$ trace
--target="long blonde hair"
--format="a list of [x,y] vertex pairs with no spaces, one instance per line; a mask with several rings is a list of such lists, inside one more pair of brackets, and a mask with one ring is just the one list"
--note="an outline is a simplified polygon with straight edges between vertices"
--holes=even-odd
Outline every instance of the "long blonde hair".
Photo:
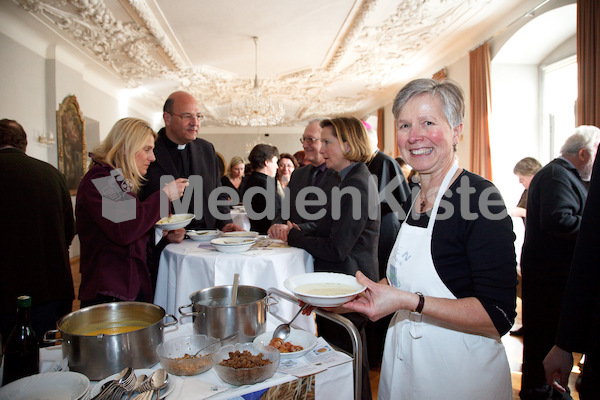
[[103,142],[93,150],[93,158],[89,167],[91,168],[96,161],[105,163],[116,169],[120,168],[125,179],[129,180],[133,185],[132,192],[138,193],[142,184],[145,179],[138,170],[135,158],[136,153],[144,148],[148,137],[152,137],[156,141],[157,135],[147,122],[136,118],[123,118],[116,122]]

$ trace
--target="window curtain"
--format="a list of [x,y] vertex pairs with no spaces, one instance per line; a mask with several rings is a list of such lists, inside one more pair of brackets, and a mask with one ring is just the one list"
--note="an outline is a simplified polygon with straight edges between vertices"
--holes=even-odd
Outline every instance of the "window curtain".
[[471,142],[470,155],[471,160],[470,169],[473,172],[491,181],[492,175],[491,157],[489,131],[489,119],[491,112],[490,63],[491,62],[488,42],[487,42],[470,52],[470,111],[471,133],[472,138]]
[[597,0],[577,0],[577,46],[578,80],[577,125],[591,125],[600,126],[600,40],[599,36],[600,28],[600,2]]

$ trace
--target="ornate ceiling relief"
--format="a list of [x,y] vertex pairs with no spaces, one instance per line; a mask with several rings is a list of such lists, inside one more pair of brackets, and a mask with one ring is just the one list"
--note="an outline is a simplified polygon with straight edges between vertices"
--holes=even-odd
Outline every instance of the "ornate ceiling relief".
[[[363,0],[340,43],[327,64],[323,68],[303,70],[260,82],[261,91],[266,95],[285,104],[286,112],[285,124],[289,125],[318,116],[351,113],[361,109],[362,103],[406,79],[402,74],[402,69],[429,50],[450,31],[455,30],[465,15],[473,15],[493,0],[396,0],[396,6],[388,0]],[[98,63],[112,71],[132,88],[165,80],[191,93],[197,98],[211,125],[229,125],[228,116],[229,106],[234,101],[252,92],[252,79],[240,79],[229,73],[214,69],[210,66],[193,66],[185,57],[185,51],[174,44],[145,0],[118,0],[127,13],[120,12],[121,19],[117,18],[102,0],[12,0],[17,4],[68,39]],[[162,106],[163,99],[157,94],[149,94],[156,106]],[[344,86],[352,88],[339,91]]]

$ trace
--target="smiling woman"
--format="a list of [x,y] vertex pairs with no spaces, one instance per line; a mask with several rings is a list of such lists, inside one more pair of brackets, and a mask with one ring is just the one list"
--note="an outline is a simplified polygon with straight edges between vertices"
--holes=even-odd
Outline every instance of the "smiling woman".
[[133,118],[125,118],[116,122],[105,140],[93,151],[89,170],[81,181],[77,195],[76,210],[76,223],[81,245],[80,269],[82,278],[79,293],[82,307],[105,302],[125,300],[153,301],[153,293],[150,272],[146,263],[146,248],[153,225],[158,221],[161,202],[169,202],[181,197],[183,190],[189,183],[184,179],[175,180],[143,201],[139,201],[138,194],[149,165],[155,159],[153,151],[156,134],[145,121]]

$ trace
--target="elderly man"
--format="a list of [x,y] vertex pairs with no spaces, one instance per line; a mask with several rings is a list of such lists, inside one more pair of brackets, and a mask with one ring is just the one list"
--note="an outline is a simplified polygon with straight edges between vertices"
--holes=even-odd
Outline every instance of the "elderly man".
[[[196,221],[191,224],[190,229],[214,229],[219,228],[225,231],[242,230],[238,225],[232,223],[230,218],[218,219],[209,212],[208,201],[210,193],[220,185],[220,176],[218,159],[213,145],[207,141],[197,137],[201,123],[204,118],[200,111],[200,107],[194,97],[186,92],[179,91],[171,94],[166,101],[163,108],[163,119],[166,126],[159,131],[154,151],[157,159],[150,165],[146,177],[148,181],[144,186],[140,195],[141,200],[160,189],[160,180],[162,176],[171,175],[176,179],[181,177],[200,176],[202,180],[202,215],[194,209],[194,200],[190,201],[189,212],[196,214]],[[181,241],[185,233],[185,229],[172,232],[168,237],[170,241]],[[221,214],[229,215],[229,207],[221,205],[218,209]],[[195,192],[201,188],[194,187]],[[198,194],[194,192],[193,196]]]
[[592,126],[580,126],[566,141],[561,149],[561,156],[550,162],[535,175],[530,185],[528,194],[526,228],[521,260],[523,283],[522,293],[523,307],[524,340],[522,385],[520,395],[521,399],[571,398],[569,394],[553,393],[552,389],[546,382],[542,361],[553,345],[556,337],[561,307],[575,245],[587,196],[587,190],[584,181],[589,181],[600,138],[600,129]]
[[[300,140],[304,151],[304,160],[311,164],[298,168],[293,172],[288,187],[290,196],[286,196],[285,201],[289,201],[289,218],[284,218],[285,214],[278,216],[269,230],[269,236],[276,238],[281,238],[282,229],[286,220],[296,223],[301,228],[307,224],[316,224],[316,214],[326,206],[327,198],[323,198],[316,204],[305,205],[303,200],[315,201],[317,191],[329,196],[333,187],[338,185],[339,178],[336,172],[326,167],[324,158],[319,152],[321,148],[321,133],[320,120],[316,119],[309,122]],[[298,196],[299,190],[311,186],[316,190],[303,197]]]
[[[156,159],[150,166],[146,176],[147,182],[142,188],[139,196],[142,201],[161,188],[161,176],[171,176],[175,179],[193,176],[199,176],[202,180],[202,188],[191,185],[194,191],[190,200],[188,212],[196,214],[196,220],[186,228],[191,229],[220,229],[224,231],[244,230],[238,225],[231,222],[229,206],[219,206],[218,210],[226,218],[217,218],[210,213],[208,201],[210,195],[213,190],[221,186],[218,159],[214,147],[210,142],[197,137],[201,122],[204,118],[200,111],[200,107],[194,97],[188,93],[181,91],[170,94],[163,107],[163,119],[166,126],[159,131],[154,150]],[[156,246],[151,246],[149,259],[150,269],[155,281],[161,251],[169,243],[177,243],[182,241],[185,235],[185,228],[167,232]],[[196,195],[201,195],[202,212],[196,211],[194,198]],[[224,194],[218,198],[225,201],[228,195]]]
[[0,243],[0,253],[2,257],[0,264],[0,331],[5,342],[16,319],[17,297],[24,294],[32,295],[31,321],[41,345],[44,332],[55,329],[57,320],[71,311],[74,292],[68,250],[75,232],[72,204],[64,175],[51,165],[26,155],[27,138],[22,126],[14,120],[2,119],[0,125],[0,185],[3,189],[0,201],[3,212],[3,226],[4,234]]

